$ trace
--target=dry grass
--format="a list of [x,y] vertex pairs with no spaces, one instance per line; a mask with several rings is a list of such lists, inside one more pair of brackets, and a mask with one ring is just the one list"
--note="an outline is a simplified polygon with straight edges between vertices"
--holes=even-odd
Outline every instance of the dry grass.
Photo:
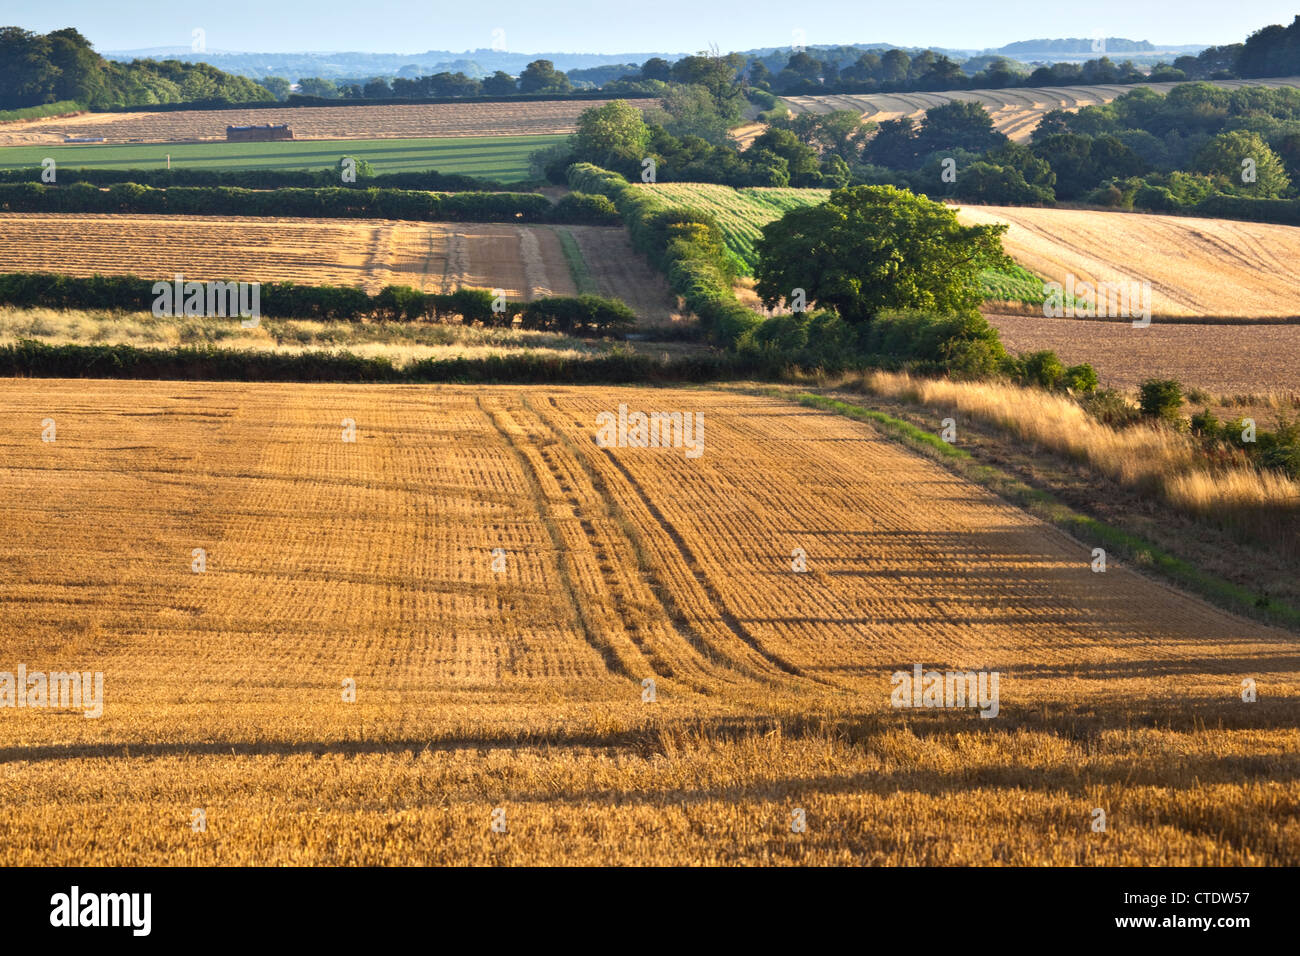
[[[1300,863],[1300,753],[1294,725],[1300,673],[1291,636],[1229,616],[1114,564],[1104,576],[1089,572],[1087,548],[861,424],[780,401],[703,390],[371,387],[51,380],[0,382],[0,490],[9,506],[0,513],[0,665],[104,671],[105,716],[0,709],[0,863],[876,863]],[[1003,676],[1000,717],[889,707],[890,673],[912,665],[997,669]],[[705,413],[705,453],[595,446],[593,419],[618,405]],[[1259,681],[1259,703],[1239,701],[1242,677]],[[492,808],[507,809],[507,834],[489,831]],[[790,571],[791,548],[807,550],[808,573]],[[1090,832],[1094,806],[1108,810],[1107,833]],[[641,703],[641,679],[656,678],[658,702]],[[207,572],[191,573],[192,548],[207,548]],[[191,832],[193,807],[208,810],[208,832]],[[358,680],[357,703],[340,700],[342,678]],[[793,808],[807,810],[808,832],[790,832]],[[39,440],[44,417],[57,419],[57,442]],[[341,419],[357,421],[357,443],[341,442]],[[509,554],[505,572],[490,570],[494,547]]]
[[155,317],[150,314],[0,307],[0,345],[29,338],[51,344],[122,344],[142,347],[203,346],[288,353],[344,349],[357,355],[387,358],[399,367],[424,359],[475,358],[523,350],[544,351],[558,358],[582,358],[610,350],[612,343],[570,337],[554,333],[427,322],[377,322],[262,319],[257,329],[244,329],[238,319],[198,317]]
[[1290,550],[1298,547],[1296,521],[1300,514],[1300,483],[1274,472],[1262,471],[1240,464],[1213,465],[1190,437],[1166,427],[1141,424],[1118,430],[1096,420],[1070,397],[1007,384],[912,378],[904,374],[873,372],[864,374],[861,384],[871,392],[934,407],[949,409],[998,426],[1024,440],[1080,461],[1130,487],[1156,493],[1180,510],[1248,532],[1258,540],[1275,543]]

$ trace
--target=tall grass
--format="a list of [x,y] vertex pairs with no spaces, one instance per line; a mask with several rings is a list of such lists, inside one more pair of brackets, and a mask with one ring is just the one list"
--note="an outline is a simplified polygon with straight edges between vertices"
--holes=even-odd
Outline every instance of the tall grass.
[[1300,554],[1300,482],[1238,461],[1211,461],[1191,438],[1166,426],[1141,424],[1118,430],[1099,422],[1068,396],[1000,383],[921,379],[898,373],[866,372],[861,376],[861,387],[872,393],[930,407],[952,409],[975,420],[992,424],[1011,435],[1082,463],[1134,490],[1159,496],[1176,509],[1199,520],[1209,521],[1257,542]]

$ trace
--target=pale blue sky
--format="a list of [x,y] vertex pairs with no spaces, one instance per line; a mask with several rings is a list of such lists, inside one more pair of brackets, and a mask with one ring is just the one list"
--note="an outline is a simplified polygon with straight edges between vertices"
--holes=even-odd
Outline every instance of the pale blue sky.
[[390,0],[216,0],[43,0],[37,3],[7,3],[0,22],[43,32],[74,25],[100,50],[190,45],[191,30],[204,28],[209,49],[257,52],[350,51],[413,53],[433,49],[456,51],[493,46],[493,30],[503,30],[507,49],[514,52],[694,51],[715,43],[723,50],[789,45],[794,29],[802,30],[807,44],[869,42],[979,49],[1029,38],[1108,35],[1171,44],[1235,42],[1270,22],[1288,24],[1300,10],[1300,3],[1266,0],[1226,3],[1222,0],[1045,2],[1041,0],[896,0],[868,3],[843,0],[574,0]]

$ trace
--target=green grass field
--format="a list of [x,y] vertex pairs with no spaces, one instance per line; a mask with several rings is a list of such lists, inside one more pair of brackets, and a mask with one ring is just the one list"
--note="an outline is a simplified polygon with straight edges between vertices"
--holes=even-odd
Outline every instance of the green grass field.
[[153,169],[166,167],[168,153],[173,166],[232,169],[249,168],[314,169],[332,167],[342,155],[369,161],[378,173],[436,170],[443,173],[472,175],[507,182],[528,179],[528,154],[566,139],[564,135],[521,136],[350,140],[320,140],[253,143],[224,143],[64,145],[0,148],[0,169],[39,165],[48,156],[66,168]]

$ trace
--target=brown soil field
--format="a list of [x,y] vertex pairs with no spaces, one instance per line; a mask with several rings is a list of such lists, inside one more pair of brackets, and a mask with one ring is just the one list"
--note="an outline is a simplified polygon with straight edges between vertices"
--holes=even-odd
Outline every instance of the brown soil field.
[[[0,864],[848,863],[1295,864],[1300,861],[1300,749],[1294,722],[1300,679],[1295,636],[1234,618],[1118,565],[1094,575],[1087,548],[937,464],[884,439],[870,426],[782,401],[707,390],[391,387],[0,380],[0,589],[0,670],[87,670],[105,675],[102,718],[62,710],[0,708]],[[890,707],[891,673],[923,667],[998,671],[1000,713]],[[598,447],[594,417],[618,407],[703,414],[703,449]],[[1243,677],[1259,682],[1258,702],[1240,701]],[[1107,832],[1091,832],[1092,807],[1107,809]],[[44,418],[57,421],[57,441],[41,441]],[[806,550],[807,572],[791,570],[794,548]],[[356,442],[342,441],[342,420],[355,421]],[[792,832],[794,810],[805,812],[807,832]],[[205,548],[206,570],[194,573],[194,548]],[[193,809],[206,811],[206,831],[192,828]],[[499,807],[507,830],[490,829]]]
[[1007,252],[1024,267],[1044,278],[1064,283],[1071,272],[1078,282],[1150,282],[1152,316],[1245,318],[1300,317],[1300,228],[1273,224],[1137,213],[1051,208],[981,206],[965,204],[957,212],[963,224],[1007,223],[1010,227],[1002,241]]
[[[1028,140],[1043,114],[1054,109],[1076,110],[1082,107],[1107,103],[1140,85],[1164,94],[1178,84],[1167,82],[1126,85],[1108,85],[935,92],[791,96],[782,97],[793,113],[825,113],[837,110],[856,110],[866,119],[879,122],[907,117],[918,119],[931,107],[954,101],[976,102],[983,105],[993,119],[995,128],[1017,141]],[[1300,87],[1300,77],[1274,79],[1213,81],[1216,86],[1232,89],[1248,86],[1281,87]]]
[[[164,279],[178,272],[198,280],[231,279],[362,286],[372,293],[387,284],[409,285],[430,292],[446,292],[462,286],[502,289],[508,297],[525,299],[577,293],[555,229],[549,226],[461,223],[419,223],[402,221],[61,214],[0,214],[0,256],[10,271],[54,271],[77,275],[128,273]],[[632,302],[655,303],[654,317],[663,312],[667,286],[632,250],[622,229],[590,226],[571,228],[609,293]]]
[[1153,322],[1149,327],[1135,328],[1128,322],[1021,315],[992,314],[988,317],[1011,352],[1051,349],[1068,365],[1088,362],[1095,367],[1104,386],[1131,390],[1149,378],[1169,378],[1220,395],[1251,395],[1300,393],[1300,325],[1168,323]]
[[[606,99],[528,102],[370,105],[273,109],[192,110],[165,112],[86,113],[70,117],[53,117],[0,125],[0,146],[11,146],[62,143],[67,136],[103,137],[110,143],[139,142],[226,141],[226,125],[289,124],[296,139],[359,139],[480,136],[570,133],[576,128],[577,118],[584,110],[610,102]],[[656,99],[628,101],[645,110],[657,105]]]

